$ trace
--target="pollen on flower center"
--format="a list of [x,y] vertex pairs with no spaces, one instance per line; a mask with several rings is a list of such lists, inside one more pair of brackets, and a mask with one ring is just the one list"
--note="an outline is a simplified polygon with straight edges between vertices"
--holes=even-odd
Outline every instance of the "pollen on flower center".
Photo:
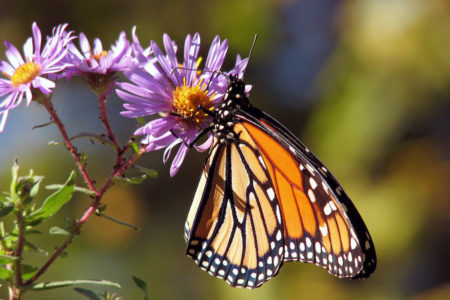
[[31,82],[35,77],[39,75],[41,68],[41,66],[33,62],[28,62],[18,67],[15,72],[11,78],[11,84],[13,87],[17,87],[21,85],[21,84],[25,84]]
[[107,51],[102,51],[102,52],[95,54],[91,53],[91,55],[86,61],[91,67],[92,65],[91,61],[92,59],[95,60],[98,64],[100,61],[101,57],[106,57],[108,53]]
[[196,86],[187,86],[185,81],[182,87],[177,87],[173,93],[173,97],[172,112],[186,120],[188,119],[197,124],[202,123],[208,115],[204,111],[197,109],[201,106],[207,109],[211,109],[212,99],[214,95],[208,97],[207,95],[206,84],[202,84],[201,79]]

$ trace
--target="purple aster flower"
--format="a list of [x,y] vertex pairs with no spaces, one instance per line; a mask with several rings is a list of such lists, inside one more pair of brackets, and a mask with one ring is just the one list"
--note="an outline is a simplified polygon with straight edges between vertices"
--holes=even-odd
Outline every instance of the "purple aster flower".
[[79,37],[79,41],[81,52],[72,42],[69,46],[69,53],[66,58],[67,62],[72,64],[63,75],[69,79],[75,75],[83,77],[94,90],[98,90],[105,93],[105,95],[109,93],[116,78],[116,72],[126,70],[131,62],[130,57],[131,50],[129,41],[127,40],[125,32],[121,32],[118,39],[109,51],[104,50],[101,42],[99,38],[94,39],[93,49],[84,33],[80,33]]
[[[197,32],[194,36],[188,35],[185,41],[183,64],[179,63],[176,55],[177,47],[166,33],[163,38],[166,55],[155,42],[151,40],[151,47],[154,57],[143,54],[136,59],[142,63],[123,73],[133,83],[119,83],[116,91],[119,97],[126,101],[122,115],[128,117],[143,117],[159,113],[161,117],[151,121],[137,130],[134,134],[144,136],[140,142],[146,146],[146,151],[151,151],[166,148],[162,161],[167,162],[174,147],[180,145],[170,168],[170,175],[174,176],[180,168],[188,150],[187,144],[192,143],[201,131],[209,126],[210,118],[204,111],[197,111],[199,105],[212,111],[224,96],[228,82],[225,76],[217,76],[216,72],[220,71],[228,48],[227,40],[221,41],[217,35],[211,44],[205,64],[202,69],[199,69],[201,60],[198,56],[200,45],[200,37]],[[236,66],[230,73],[235,74],[242,74],[246,67],[247,59],[241,61],[239,57]],[[193,146],[199,151],[204,151],[208,149],[212,141],[212,135],[208,133],[208,139],[202,144]]]
[[4,98],[0,103],[0,132],[4,130],[5,123],[10,110],[18,106],[22,101],[25,95],[28,107],[36,93],[50,94],[55,87],[54,81],[48,79],[48,77],[64,70],[67,66],[62,61],[68,50],[67,45],[74,37],[71,36],[72,32],[64,32],[68,24],[59,25],[53,29],[53,35],[46,38],[48,39],[41,52],[41,45],[42,39],[40,30],[34,21],[32,27],[33,37],[28,38],[23,47],[24,53],[24,58],[20,53],[15,46],[5,40],[6,51],[5,53],[9,62],[5,61],[0,61],[0,70],[7,78],[0,78],[0,97]]

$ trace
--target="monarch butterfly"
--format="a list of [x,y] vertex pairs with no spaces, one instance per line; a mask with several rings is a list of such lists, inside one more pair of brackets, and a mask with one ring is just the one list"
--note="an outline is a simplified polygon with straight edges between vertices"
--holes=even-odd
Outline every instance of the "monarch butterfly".
[[256,288],[276,275],[285,261],[296,261],[313,263],[326,269],[332,275],[344,278],[367,278],[376,268],[376,256],[372,239],[359,213],[341,186],[325,166],[291,133],[281,124],[265,113],[251,105],[245,91],[245,84],[238,76],[226,75],[228,79],[227,91],[217,110],[208,113],[213,116],[212,130],[214,138],[185,225],[185,238],[187,242],[187,253],[202,269],[236,287]]

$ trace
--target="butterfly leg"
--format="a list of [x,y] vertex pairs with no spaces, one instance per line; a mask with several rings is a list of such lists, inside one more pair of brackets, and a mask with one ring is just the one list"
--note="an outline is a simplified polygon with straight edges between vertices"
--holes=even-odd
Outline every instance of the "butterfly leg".
[[194,140],[189,143],[179,136],[177,135],[179,134],[175,133],[173,129],[169,129],[172,134],[174,136],[180,140],[181,140],[183,144],[189,148],[192,148],[198,140],[211,130],[213,127],[212,128],[211,126],[201,130],[199,134],[194,138]]

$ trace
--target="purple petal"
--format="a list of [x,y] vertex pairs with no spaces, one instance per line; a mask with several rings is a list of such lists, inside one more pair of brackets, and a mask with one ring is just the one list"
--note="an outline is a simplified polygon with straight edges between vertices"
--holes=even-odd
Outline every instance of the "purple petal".
[[181,142],[179,139],[177,139],[171,143],[165,150],[163,156],[163,161],[165,164],[170,157],[172,149]]
[[[56,85],[55,84],[54,82],[43,77],[38,76],[35,80],[39,85],[39,89],[40,87],[41,91],[47,94],[51,92],[51,89],[54,89]],[[44,90],[41,89],[43,88]],[[49,92],[46,92],[47,91]]]
[[94,45],[93,54],[96,55],[101,54],[103,50],[102,44],[100,39],[99,38],[95,38],[94,41]]
[[8,62],[4,61],[0,61],[0,71],[5,74],[9,76],[10,77],[14,74],[15,70],[14,69]]
[[25,58],[27,61],[31,61],[33,58],[33,40],[30,38],[28,38],[23,47],[24,54]]
[[210,148],[214,138],[212,134],[208,134],[208,137],[206,141],[200,145],[194,145],[195,149],[200,152],[203,152],[209,149]]
[[186,78],[186,82],[188,86],[192,86],[194,79],[196,75],[196,71],[194,70],[198,66],[196,66],[198,55],[200,48],[200,35],[197,33],[195,33],[191,41],[191,38],[189,34],[185,41],[184,66],[185,70],[182,71]]
[[6,111],[1,111],[0,113],[1,117],[0,124],[0,133],[2,133],[4,129],[5,125],[9,112],[9,110],[4,110]]
[[7,49],[5,53],[9,61],[13,67],[15,69],[16,69],[20,66],[25,63],[20,53],[15,46],[7,41],[5,41],[5,45]]
[[[36,55],[36,59],[39,60],[40,60],[40,56],[41,44],[42,39],[41,32],[39,28],[36,23],[37,22],[33,22],[32,26],[33,38],[34,44],[34,48]],[[26,52],[25,55],[27,56]]]
[[178,151],[178,152],[173,161],[170,170],[170,176],[173,177],[175,176],[179,169],[182,163],[183,162],[189,148],[186,145],[182,144],[181,145]]
[[80,33],[79,36],[79,40],[81,51],[86,59],[91,57],[91,48],[88,40],[85,34],[84,33]]

